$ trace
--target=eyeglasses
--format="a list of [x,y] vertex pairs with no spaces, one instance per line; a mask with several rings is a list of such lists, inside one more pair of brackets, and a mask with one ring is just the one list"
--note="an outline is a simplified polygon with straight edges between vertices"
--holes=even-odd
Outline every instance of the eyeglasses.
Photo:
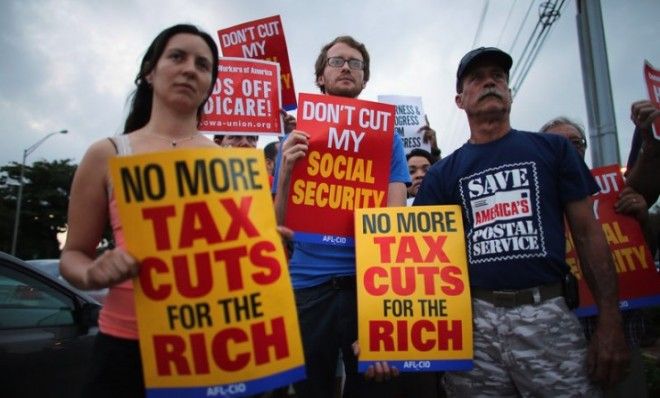
[[332,67],[337,68],[341,68],[346,63],[348,63],[349,68],[353,70],[363,70],[364,66],[364,62],[361,60],[353,58],[349,59],[345,59],[341,57],[331,57],[327,59],[327,64]]

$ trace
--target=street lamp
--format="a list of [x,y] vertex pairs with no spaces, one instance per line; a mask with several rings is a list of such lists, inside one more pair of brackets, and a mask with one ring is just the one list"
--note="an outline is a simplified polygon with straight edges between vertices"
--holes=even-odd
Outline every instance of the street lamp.
[[20,173],[19,187],[16,206],[15,219],[13,232],[11,254],[15,256],[17,243],[21,208],[22,194],[24,183],[24,170],[27,156],[33,152],[46,140],[50,137],[57,134],[64,134],[68,133],[68,130],[61,130],[50,133],[23,151],[23,155]]

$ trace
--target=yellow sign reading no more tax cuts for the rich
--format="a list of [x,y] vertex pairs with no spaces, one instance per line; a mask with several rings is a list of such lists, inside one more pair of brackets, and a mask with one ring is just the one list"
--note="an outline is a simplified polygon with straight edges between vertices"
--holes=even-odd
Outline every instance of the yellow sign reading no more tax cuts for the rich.
[[257,392],[275,384],[287,384],[304,376],[304,362],[293,295],[285,256],[276,225],[263,153],[255,149],[198,148],[112,158],[111,176],[127,249],[141,264],[140,276],[133,280],[141,352],[148,396],[156,396],[173,388],[197,389],[200,396],[206,396],[208,387],[240,384],[243,393]]
[[377,361],[385,361],[403,371],[467,370],[472,367],[473,346],[472,341],[472,318],[464,234],[460,207],[455,205],[360,209],[355,214],[358,297],[358,332],[361,352],[359,366],[361,372]]

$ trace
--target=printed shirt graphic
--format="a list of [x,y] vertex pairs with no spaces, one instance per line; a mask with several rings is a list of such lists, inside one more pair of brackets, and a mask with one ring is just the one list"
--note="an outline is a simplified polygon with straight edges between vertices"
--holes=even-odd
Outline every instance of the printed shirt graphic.
[[536,165],[530,161],[525,163],[508,164],[495,168],[487,169],[459,180],[462,200],[473,227],[468,234],[468,255],[470,263],[475,263],[536,257],[543,257],[547,255],[542,232],[542,224],[539,210],[540,202]]
[[565,255],[563,212],[570,202],[584,199],[597,190],[593,177],[569,141],[560,136],[512,130],[500,139],[484,144],[467,143],[450,155],[438,162],[429,170],[415,199],[414,205],[461,204],[466,232],[468,257],[471,286],[492,289],[519,289],[558,282],[568,270]]

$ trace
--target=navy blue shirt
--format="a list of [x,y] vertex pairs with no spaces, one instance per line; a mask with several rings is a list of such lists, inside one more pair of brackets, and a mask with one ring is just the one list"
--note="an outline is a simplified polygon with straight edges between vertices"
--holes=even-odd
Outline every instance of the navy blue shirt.
[[567,139],[558,135],[532,133],[512,130],[500,139],[484,144],[466,144],[434,165],[427,174],[414,201],[414,205],[457,204],[461,206],[465,228],[469,275],[472,286],[490,289],[521,289],[560,281],[568,269],[565,259],[565,244],[563,214],[566,203],[582,199],[596,192],[598,188],[588,168]]

